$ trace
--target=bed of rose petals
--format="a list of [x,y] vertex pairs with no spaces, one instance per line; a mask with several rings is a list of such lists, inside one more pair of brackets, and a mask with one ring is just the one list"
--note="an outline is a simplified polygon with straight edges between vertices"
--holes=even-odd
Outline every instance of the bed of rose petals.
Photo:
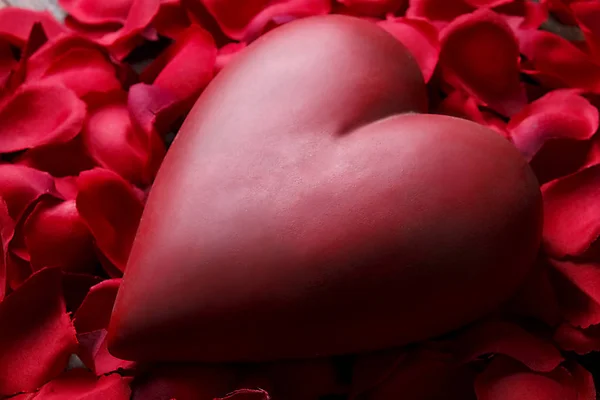
[[[534,2],[517,0],[107,0],[59,0],[68,15],[62,24],[48,14],[13,8],[0,9],[0,396],[21,399],[184,400],[188,399],[283,400],[504,399],[580,400],[597,398],[593,379],[594,351],[600,350],[600,139],[598,134],[600,97],[600,2],[564,0]],[[382,353],[260,365],[144,365],[113,358],[105,345],[107,323],[146,197],[172,135],[202,90],[225,65],[256,38],[279,25],[298,18],[327,13],[351,14],[370,20],[392,34],[413,53],[430,88],[430,112],[460,116],[488,126],[513,143],[530,162],[541,183],[545,208],[543,248],[528,280],[514,297],[493,315],[446,337]],[[557,35],[546,27],[561,26]],[[561,24],[548,25],[548,17]]]

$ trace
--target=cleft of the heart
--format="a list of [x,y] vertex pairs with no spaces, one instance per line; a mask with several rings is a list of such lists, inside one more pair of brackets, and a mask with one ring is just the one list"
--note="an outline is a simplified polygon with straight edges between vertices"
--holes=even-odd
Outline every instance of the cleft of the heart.
[[541,198],[537,181],[522,156],[505,138],[482,126],[456,118],[427,114],[426,89],[417,64],[399,42],[374,24],[348,17],[329,16],[300,20],[280,27],[256,41],[214,79],[189,115],[165,159],[149,197],[116,302],[109,331],[109,350],[119,358],[139,360],[225,362],[302,358],[378,350],[430,338],[454,330],[494,310],[511,295],[524,278],[538,251],[541,227]]

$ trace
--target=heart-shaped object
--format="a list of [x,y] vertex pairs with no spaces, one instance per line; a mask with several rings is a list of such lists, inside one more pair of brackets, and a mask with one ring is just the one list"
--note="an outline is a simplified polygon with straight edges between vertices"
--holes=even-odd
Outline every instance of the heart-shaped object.
[[426,110],[426,90],[417,65],[404,47],[374,24],[349,17],[328,16],[291,22],[256,41],[216,77],[193,109],[165,159],[149,197],[114,310],[109,331],[109,349],[120,358],[142,360],[250,361],[319,356],[372,350],[401,345],[447,332],[479,317],[506,299],[521,281],[535,257],[540,239],[541,203],[538,185],[525,160],[508,141],[485,127],[452,117],[418,114]]

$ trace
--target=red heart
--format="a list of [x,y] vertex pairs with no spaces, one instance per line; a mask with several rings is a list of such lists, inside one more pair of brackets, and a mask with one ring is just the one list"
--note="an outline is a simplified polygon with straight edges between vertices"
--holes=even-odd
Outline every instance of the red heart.
[[404,47],[374,24],[347,17],[315,17],[291,23],[261,38],[222,71],[200,98],[168,153],[148,200],[111,321],[108,346],[115,356],[127,359],[148,360],[241,361],[318,356],[371,350],[401,345],[447,332],[479,317],[505,299],[521,281],[536,254],[540,238],[541,204],[538,185],[526,162],[509,142],[487,128],[452,117],[418,114],[425,109],[425,88],[419,69]]

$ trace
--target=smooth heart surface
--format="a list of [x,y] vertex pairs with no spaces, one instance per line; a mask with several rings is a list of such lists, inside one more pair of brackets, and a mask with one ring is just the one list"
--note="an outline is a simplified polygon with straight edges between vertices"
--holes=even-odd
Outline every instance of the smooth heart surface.
[[319,356],[375,350],[400,345],[442,334],[476,319],[505,300],[523,279],[537,252],[540,238],[541,203],[538,185],[525,160],[508,141],[486,128],[457,118],[420,114],[426,110],[426,90],[418,67],[406,49],[379,27],[357,19],[331,16],[311,18],[287,24],[261,38],[222,71],[204,93],[185,122],[162,166],[148,200],[114,309],[109,332],[109,349],[118,357],[137,360],[250,361]]

